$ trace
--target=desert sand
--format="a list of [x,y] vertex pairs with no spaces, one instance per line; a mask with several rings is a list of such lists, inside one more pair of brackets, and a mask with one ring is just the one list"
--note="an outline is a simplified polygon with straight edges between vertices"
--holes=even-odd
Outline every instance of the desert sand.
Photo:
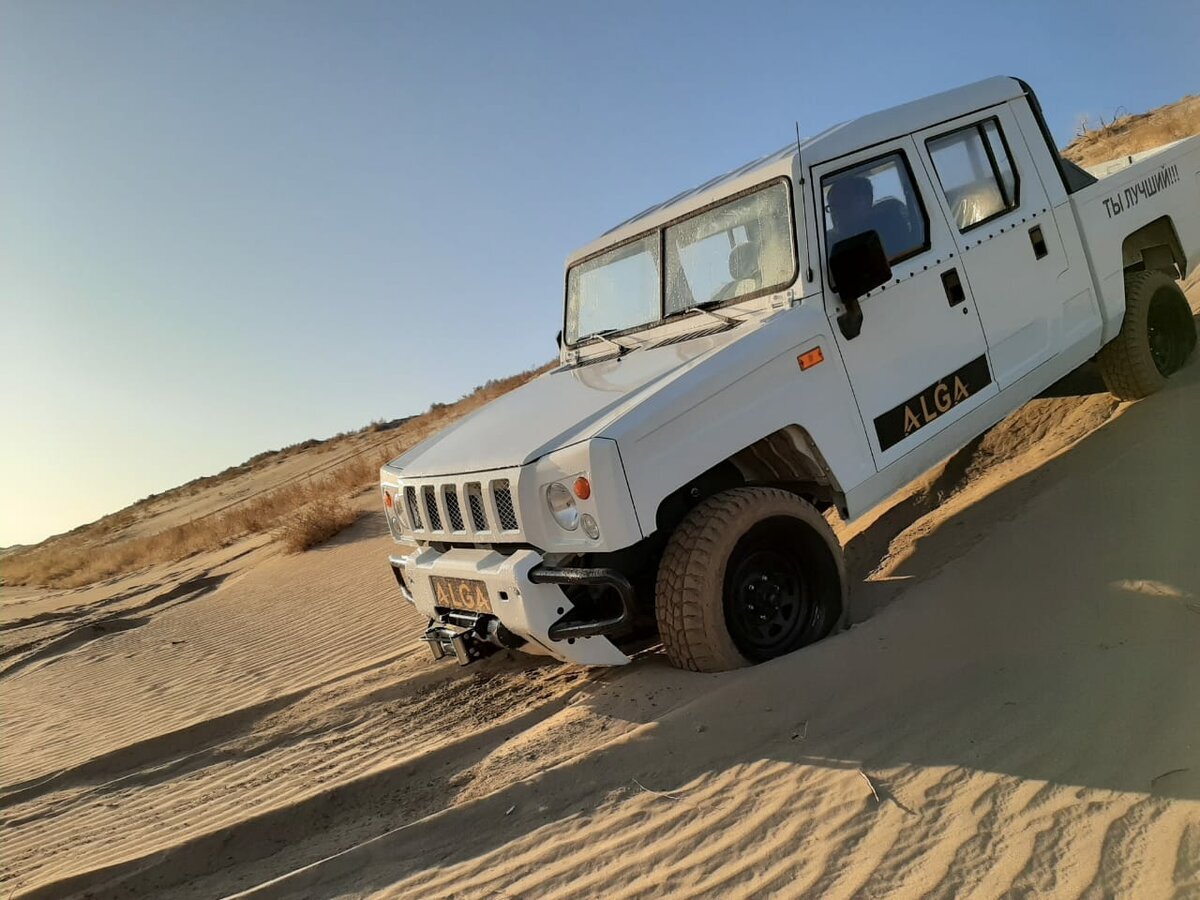
[[[503,653],[469,668],[433,662],[416,638],[424,624],[399,596],[385,561],[392,544],[369,491],[360,523],[320,549],[287,557],[264,537],[81,590],[4,589],[0,596],[0,888],[6,896],[223,896],[570,897],[715,896],[914,897],[1200,897],[1200,361],[1194,360],[1158,396],[1119,405],[1085,367],[859,523],[839,525],[852,573],[852,629],[772,664],[716,676],[673,671],[653,647],[626,668],[592,670]],[[1200,309],[1200,281],[1194,278],[1188,297]]]

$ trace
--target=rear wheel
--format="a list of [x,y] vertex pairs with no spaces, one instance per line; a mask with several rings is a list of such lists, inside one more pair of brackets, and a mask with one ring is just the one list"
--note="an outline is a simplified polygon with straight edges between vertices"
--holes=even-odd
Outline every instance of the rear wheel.
[[727,670],[781,656],[826,636],[839,622],[845,609],[845,579],[840,547],[827,522],[811,504],[784,490],[771,488],[737,488],[711,496],[691,511],[670,537],[660,565],[656,588],[656,619],[669,660],[678,667],[707,672]]
[[1126,309],[1120,334],[1100,351],[1097,362],[1109,391],[1122,400],[1140,399],[1162,388],[1168,377],[1184,365],[1196,346],[1197,338],[1194,319],[1185,295],[1176,282],[1166,273],[1152,270],[1128,274],[1125,279]]

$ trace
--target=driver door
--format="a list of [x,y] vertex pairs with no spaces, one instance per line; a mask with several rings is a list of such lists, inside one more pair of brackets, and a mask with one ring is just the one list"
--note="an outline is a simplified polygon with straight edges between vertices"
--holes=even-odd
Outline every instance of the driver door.
[[[814,167],[813,174],[823,203],[824,223],[819,222],[821,255],[827,290],[827,313],[847,371],[878,471],[918,448],[996,393],[981,322],[955,251],[955,241],[918,158],[912,138],[902,138]],[[860,298],[863,317],[861,332],[847,338],[837,321],[844,311],[827,265],[832,242],[869,230],[878,231],[892,270],[892,279]]]

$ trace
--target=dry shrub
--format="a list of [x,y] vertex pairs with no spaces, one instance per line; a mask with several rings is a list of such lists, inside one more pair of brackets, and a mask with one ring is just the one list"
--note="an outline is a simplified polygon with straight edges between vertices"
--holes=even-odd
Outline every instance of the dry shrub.
[[338,496],[320,496],[302,507],[287,518],[278,531],[278,536],[285,549],[294,553],[304,551],[324,543],[355,522],[360,514]]
[[[300,481],[261,493],[221,510],[145,536],[120,537],[120,533],[138,518],[130,510],[144,506],[150,498],[95,522],[28,548],[13,551],[0,559],[0,578],[8,584],[69,588],[82,586],[225,546],[249,535],[272,533],[288,550],[301,551],[322,543],[353,523],[358,516],[346,501],[377,484],[380,466],[437,431],[549,369],[550,364],[503,379],[490,381],[452,404],[435,404],[431,411],[383,432],[387,437],[369,444],[341,462]],[[187,496],[220,483],[242,464],[219,475],[205,477],[154,497],[160,502],[175,495]],[[332,446],[332,441],[306,441],[283,450],[257,456],[257,465],[310,448]],[[347,439],[375,434],[369,426]]]
[[1167,105],[1147,113],[1120,116],[1110,123],[1094,128],[1083,127],[1083,132],[1062,152],[1065,157],[1080,165],[1088,166],[1141,152],[1200,133],[1200,96],[1189,95],[1176,103]]

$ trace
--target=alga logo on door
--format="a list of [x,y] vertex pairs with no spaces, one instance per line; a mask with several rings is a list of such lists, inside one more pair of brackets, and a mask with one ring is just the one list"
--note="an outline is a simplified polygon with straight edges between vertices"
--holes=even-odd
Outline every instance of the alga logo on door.
[[992,379],[985,356],[981,355],[957,370],[948,374],[909,399],[877,417],[874,421],[881,451],[886,450],[937,419],[991,383]]
[[930,422],[939,415],[948,411],[954,405],[971,395],[960,376],[955,375],[953,379],[953,394],[946,382],[938,382],[933,391],[933,403],[936,411],[931,412],[924,394],[918,397],[920,408],[920,418],[912,406],[905,405],[904,432],[905,436]]

